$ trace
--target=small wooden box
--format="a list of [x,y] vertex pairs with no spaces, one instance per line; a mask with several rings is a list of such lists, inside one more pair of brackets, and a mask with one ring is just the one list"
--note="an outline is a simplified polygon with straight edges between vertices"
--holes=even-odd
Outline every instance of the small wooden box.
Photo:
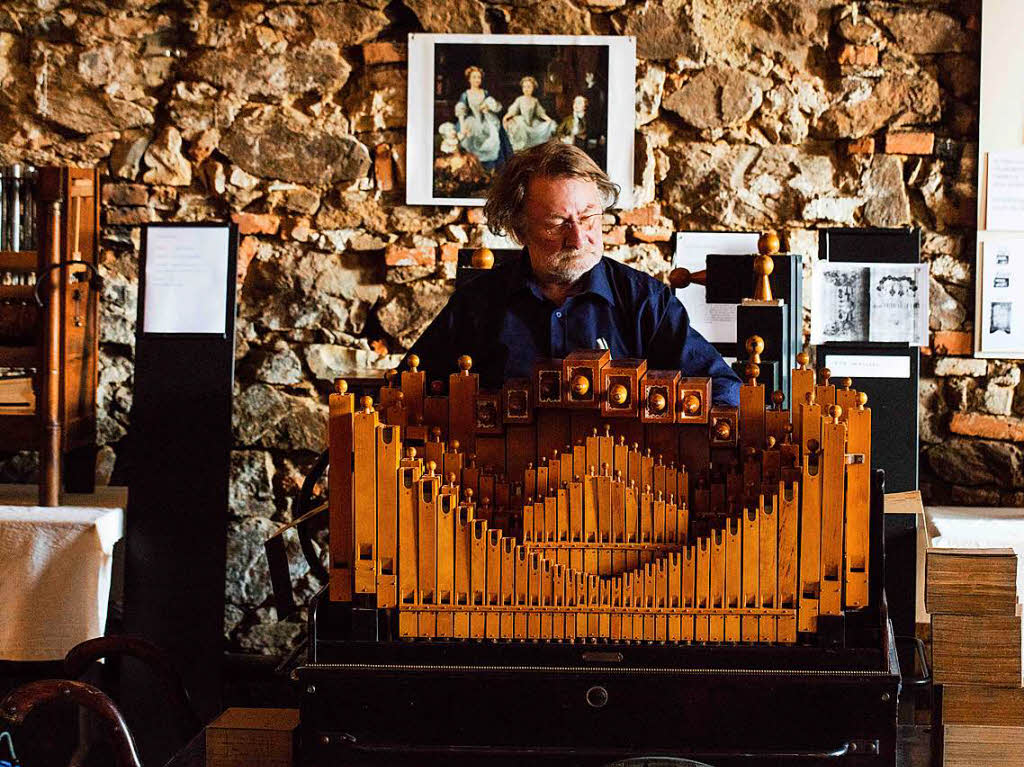
[[709,418],[709,444],[711,448],[730,447],[736,447],[738,443],[738,409],[734,407],[722,406],[715,406],[710,409]]
[[561,407],[563,403],[563,387],[562,383],[563,369],[563,360],[555,359],[540,359],[535,362],[533,379],[537,407]]
[[299,711],[295,709],[230,708],[223,713],[206,728],[206,767],[292,767],[297,753],[297,728],[299,724]]
[[563,360],[563,374],[562,381],[564,389],[563,403],[567,407],[597,409],[603,397],[601,370],[610,360],[610,351],[598,349],[594,350],[578,350],[571,353]]
[[532,422],[533,416],[533,392],[530,379],[521,378],[507,380],[502,390],[502,419],[505,424],[512,423],[527,424]]
[[647,370],[647,360],[639,359],[626,358],[617,360],[610,360],[600,369],[601,381],[601,413],[603,417],[637,417],[640,388],[640,382]]
[[[675,421],[678,385],[681,375],[679,371],[663,370],[648,370],[640,382],[640,416],[643,423],[671,423]],[[652,406],[652,396],[657,404],[662,404],[663,399],[663,406],[659,409]]]
[[475,433],[482,435],[495,435],[503,433],[502,422],[502,392],[480,391],[475,398]]
[[709,414],[712,409],[711,384],[711,379],[704,377],[684,377],[679,379],[677,387],[676,410],[676,423],[709,423]]

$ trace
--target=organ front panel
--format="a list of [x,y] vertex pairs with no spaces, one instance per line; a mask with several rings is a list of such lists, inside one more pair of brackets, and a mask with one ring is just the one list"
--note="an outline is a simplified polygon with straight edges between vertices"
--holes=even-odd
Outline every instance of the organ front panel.
[[648,370],[645,360],[610,360],[607,350],[576,352],[563,360],[540,360],[532,378],[508,380],[500,391],[482,391],[467,356],[445,386],[434,387],[417,369],[417,359],[390,381],[377,406],[366,397],[357,408],[343,386],[332,396],[330,422],[332,542],[330,600],[383,610],[398,636],[410,640],[678,642],[789,644],[818,630],[818,617],[866,607],[868,601],[870,416],[865,397],[844,380],[841,388],[815,381],[802,356],[788,398],[780,391],[766,398],[757,362],[763,343],[755,336],[745,344],[750,355],[738,409],[712,405],[710,379],[681,377],[676,371]]

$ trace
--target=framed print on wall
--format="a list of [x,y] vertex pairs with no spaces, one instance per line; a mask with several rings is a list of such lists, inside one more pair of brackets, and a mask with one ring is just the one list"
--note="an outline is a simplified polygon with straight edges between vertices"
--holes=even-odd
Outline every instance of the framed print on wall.
[[450,34],[410,34],[406,176],[408,204],[481,206],[493,177],[514,154],[554,138],[578,146],[594,159],[621,189],[616,207],[627,208],[631,206],[635,116],[635,37]]

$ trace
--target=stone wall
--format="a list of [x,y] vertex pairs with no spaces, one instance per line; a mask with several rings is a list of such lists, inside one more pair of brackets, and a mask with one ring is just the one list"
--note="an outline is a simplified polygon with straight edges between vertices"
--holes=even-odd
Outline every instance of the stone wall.
[[[457,247],[481,243],[485,231],[479,209],[409,207],[403,204],[406,61],[404,42],[409,31],[624,34],[638,37],[636,209],[606,217],[607,253],[657,275],[667,272],[675,229],[787,227],[792,249],[813,257],[819,226],[919,226],[932,277],[932,346],[925,351],[921,389],[922,487],[930,500],[1024,505],[1024,389],[1017,363],[972,359],[974,226],[976,215],[979,1],[843,2],[836,0],[498,0],[393,0],[264,2],[124,0],[8,0],[0,10],[0,161],[96,163],[105,169],[100,424],[104,472],[125,479],[140,223],[233,218],[241,228],[235,441],[233,458],[227,632],[235,648],[276,652],[292,643],[299,625],[275,622],[260,543],[289,513],[296,487],[325,439],[326,395],[331,379],[357,368],[393,365],[448,297]],[[388,194],[376,189],[370,157],[384,141],[393,146],[399,184]],[[0,479],[28,477],[34,460],[21,454],[0,465]]]

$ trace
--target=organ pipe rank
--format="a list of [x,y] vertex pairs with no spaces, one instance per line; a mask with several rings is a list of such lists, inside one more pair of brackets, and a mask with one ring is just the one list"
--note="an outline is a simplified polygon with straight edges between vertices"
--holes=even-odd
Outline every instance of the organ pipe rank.
[[758,380],[763,341],[754,335],[745,344],[750,357],[738,408],[712,406],[710,378],[685,378],[677,371],[648,370],[644,359],[610,360],[607,350],[577,351],[562,360],[540,360],[531,379],[507,380],[500,391],[481,390],[469,357],[459,358],[460,372],[429,387],[414,354],[400,376],[391,372],[376,404],[367,396],[358,403],[341,380],[330,398],[330,599],[379,609],[403,639],[737,643],[794,643],[818,630],[818,618],[868,606],[868,586],[871,411],[847,378],[838,389],[824,369],[819,381],[802,353],[791,380],[790,410],[784,392],[767,393]]

